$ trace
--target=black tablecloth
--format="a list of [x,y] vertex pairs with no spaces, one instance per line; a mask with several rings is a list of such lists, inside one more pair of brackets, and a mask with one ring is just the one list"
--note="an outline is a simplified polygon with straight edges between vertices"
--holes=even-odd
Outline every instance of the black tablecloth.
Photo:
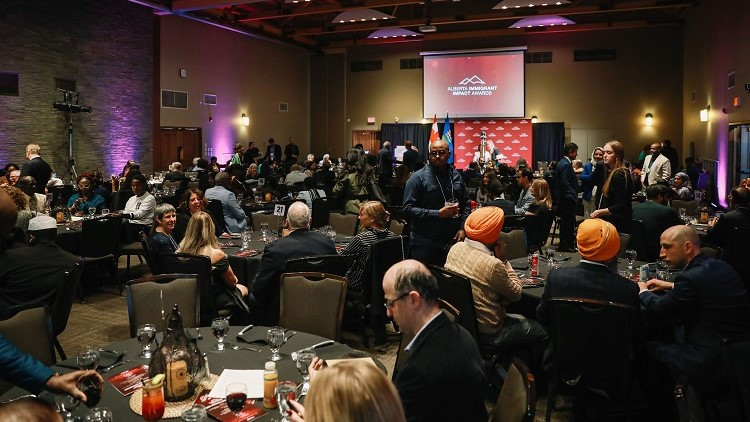
[[[210,328],[201,328],[201,334],[205,337],[197,342],[201,352],[207,353],[211,373],[218,375],[225,369],[263,369],[264,363],[269,360],[271,353],[268,346],[238,342],[234,339],[242,327],[231,327],[226,340],[241,346],[248,346],[260,349],[261,353],[245,350],[227,350],[220,352],[212,350],[217,341],[211,334]],[[106,379],[124,371],[149,362],[145,359],[138,357],[142,349],[135,338],[100,346],[104,349],[127,353],[128,362],[101,375],[105,378],[105,383],[101,401],[96,407],[106,407],[113,411],[115,420],[119,422],[126,421],[142,421],[141,417],[133,412],[129,406],[130,396],[124,397],[108,383]],[[300,383],[302,378],[289,354],[327,339],[318,336],[299,332],[292,337],[280,349],[283,359],[275,363],[279,374],[279,380],[289,380]],[[331,359],[355,357],[368,357],[366,353],[355,350],[344,344],[337,343],[333,345],[315,349],[317,355],[324,359]],[[264,338],[268,327],[254,327],[244,335],[245,339]],[[0,397],[0,402],[28,394],[25,390],[15,387]],[[269,421],[279,416],[277,409],[269,409],[268,413],[260,418],[261,421]],[[75,414],[79,416],[85,416],[89,409],[80,404]],[[63,373],[71,371],[65,367],[53,365],[53,370]],[[65,364],[75,365],[75,357],[66,360]],[[375,359],[376,364],[385,372],[382,363]],[[256,401],[256,405],[262,408],[262,400]],[[161,340],[161,334],[156,337]]]

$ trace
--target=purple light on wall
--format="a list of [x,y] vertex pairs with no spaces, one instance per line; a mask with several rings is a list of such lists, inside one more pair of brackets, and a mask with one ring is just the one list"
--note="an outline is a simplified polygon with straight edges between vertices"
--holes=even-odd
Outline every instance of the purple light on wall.
[[223,126],[215,127],[212,139],[208,141],[209,145],[213,150],[213,156],[217,157],[219,163],[225,163],[230,159],[233,153],[234,141],[235,136],[232,129],[229,125],[221,125]]
[[137,133],[138,127],[123,124],[129,119],[124,119],[120,116],[112,120],[107,130],[107,139],[101,155],[105,160],[103,167],[109,169],[110,174],[114,174],[119,175],[128,160],[132,159],[138,161],[140,157],[136,157],[137,149],[137,143],[132,139],[133,133]]
[[717,147],[717,153],[718,167],[716,179],[718,202],[723,206],[727,206],[726,196],[727,192],[727,173],[728,151],[728,133],[725,131],[718,130]]

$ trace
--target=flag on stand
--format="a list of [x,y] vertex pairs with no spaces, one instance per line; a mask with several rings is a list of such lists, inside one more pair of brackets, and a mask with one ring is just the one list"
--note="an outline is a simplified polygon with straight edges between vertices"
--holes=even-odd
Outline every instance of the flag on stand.
[[439,140],[440,138],[436,116],[436,114],[435,113],[433,120],[432,128],[428,144],[430,144],[430,145],[435,141]]
[[448,164],[453,164],[453,145],[452,136],[450,128],[450,120],[447,112],[443,130],[442,139],[444,141],[448,144],[449,153]]

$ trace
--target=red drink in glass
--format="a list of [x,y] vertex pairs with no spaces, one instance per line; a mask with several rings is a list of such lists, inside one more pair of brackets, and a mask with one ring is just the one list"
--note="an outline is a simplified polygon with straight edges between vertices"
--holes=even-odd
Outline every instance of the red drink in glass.
[[163,416],[165,411],[165,404],[163,390],[163,381],[156,385],[153,385],[149,379],[144,385],[142,391],[142,414],[144,421],[153,422],[160,420]]

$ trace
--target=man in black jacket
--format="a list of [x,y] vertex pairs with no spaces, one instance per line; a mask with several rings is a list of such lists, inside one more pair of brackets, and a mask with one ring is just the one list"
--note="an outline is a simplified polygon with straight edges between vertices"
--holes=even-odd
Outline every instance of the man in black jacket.
[[575,212],[577,200],[578,184],[577,178],[572,166],[572,162],[577,156],[578,146],[572,142],[564,146],[563,151],[564,156],[558,162],[555,176],[557,184],[556,192],[558,199],[558,214],[560,218],[560,239],[558,251],[563,252],[568,252],[575,251],[575,237],[574,233],[575,219]]
[[40,157],[40,148],[38,144],[29,144],[26,148],[26,157],[29,161],[23,165],[20,176],[32,176],[36,182],[35,192],[43,194],[45,193],[45,188],[52,174],[52,170],[49,164]]
[[290,230],[289,234],[267,245],[264,250],[259,268],[251,289],[251,309],[257,324],[273,326],[278,323],[279,313],[280,277],[284,270],[285,264],[288,259],[319,255],[336,254],[335,244],[330,238],[318,232],[309,230],[310,214],[308,207],[302,202],[294,202],[289,208],[286,219],[286,228]]
[[382,279],[387,313],[399,326],[404,334],[414,337],[404,350],[408,353],[408,358],[398,372],[395,381],[408,421],[487,421],[487,416],[483,400],[486,382],[483,362],[476,343],[466,330],[446,317],[439,308],[437,281],[423,264],[413,260],[406,260],[392,266]]
[[666,229],[675,225],[683,224],[678,213],[674,208],[667,205],[667,192],[670,188],[666,187],[661,184],[654,184],[646,187],[646,193],[647,201],[633,206],[633,219],[643,221],[645,229],[645,235],[646,247],[648,255],[637,257],[642,261],[652,262],[658,258],[659,254],[659,239],[661,235]]

